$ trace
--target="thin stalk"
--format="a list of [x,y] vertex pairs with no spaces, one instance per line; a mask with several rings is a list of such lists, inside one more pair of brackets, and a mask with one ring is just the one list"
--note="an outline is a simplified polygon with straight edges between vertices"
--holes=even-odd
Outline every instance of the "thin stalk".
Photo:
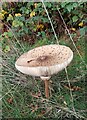
[[54,33],[55,39],[57,40],[57,44],[59,44],[59,41],[56,33],[52,22],[48,12],[44,3],[43,0],[41,0],[42,3],[47,15],[51,25],[52,29]]
[[44,80],[45,86],[45,95],[48,100],[49,97],[49,80]]

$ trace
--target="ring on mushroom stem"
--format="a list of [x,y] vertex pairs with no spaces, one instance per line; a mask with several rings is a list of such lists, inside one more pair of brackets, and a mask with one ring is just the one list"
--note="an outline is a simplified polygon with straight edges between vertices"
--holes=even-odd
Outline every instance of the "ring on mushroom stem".
[[47,45],[35,48],[25,53],[18,58],[15,64],[15,67],[21,72],[25,74],[27,74],[33,76],[39,76],[43,81],[44,79],[45,85],[45,92],[46,98],[49,98],[49,80],[51,76],[51,75],[56,74],[60,71],[67,67],[72,60],[73,58],[73,53],[71,49],[70,48],[63,45],[59,45],[53,44],[55,45]]

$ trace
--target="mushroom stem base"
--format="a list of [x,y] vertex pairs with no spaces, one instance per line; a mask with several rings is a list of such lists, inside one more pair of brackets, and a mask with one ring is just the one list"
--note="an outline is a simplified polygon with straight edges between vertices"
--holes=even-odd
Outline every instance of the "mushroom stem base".
[[49,97],[49,80],[44,80],[45,86],[45,95],[48,100]]

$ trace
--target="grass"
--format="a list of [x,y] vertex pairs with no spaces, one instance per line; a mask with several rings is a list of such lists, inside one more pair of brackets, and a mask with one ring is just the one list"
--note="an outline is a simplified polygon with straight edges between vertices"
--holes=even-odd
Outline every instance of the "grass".
[[[61,39],[59,40],[60,44],[64,44],[70,46],[70,47],[74,52],[74,58],[70,65],[67,68],[69,80],[68,82],[65,70],[62,71],[56,75],[53,75],[50,81],[50,93],[51,95],[49,100],[45,99],[44,90],[44,85],[43,81],[40,80],[40,78],[32,78],[31,76],[25,75],[16,70],[15,66],[15,62],[18,57],[24,52],[28,51],[28,50],[41,45],[55,43],[54,39],[50,41],[46,39],[43,40],[45,41],[37,41],[37,43],[32,46],[29,45],[25,42],[24,42],[20,44],[16,41],[13,38],[10,43],[10,51],[5,53],[3,51],[2,55],[3,61],[2,66],[2,83],[3,87],[2,92],[2,118],[13,118],[40,119],[45,118],[45,119],[49,118],[51,119],[56,118],[60,120],[64,119],[66,120],[70,119],[71,120],[75,119],[78,120],[86,120],[87,118],[87,107],[86,94],[86,90],[87,88],[85,79],[86,73],[87,72],[84,64],[81,59],[78,55],[73,45],[70,40],[66,41],[67,40]],[[85,52],[87,48],[85,46],[85,40],[82,36],[76,43],[76,45],[79,49],[80,53],[82,55],[84,62],[85,60]],[[70,91],[70,87],[69,84],[70,84],[72,89]],[[74,109],[75,111],[72,110]]]

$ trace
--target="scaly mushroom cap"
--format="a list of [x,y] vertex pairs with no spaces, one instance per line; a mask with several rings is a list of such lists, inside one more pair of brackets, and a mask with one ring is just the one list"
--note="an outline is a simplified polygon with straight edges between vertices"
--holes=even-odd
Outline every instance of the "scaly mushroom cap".
[[34,76],[52,76],[50,75],[55,74],[57,73],[63,69],[70,63],[73,58],[73,53],[70,48],[63,45],[47,45],[39,47],[38,47],[29,51],[25,53],[19,57],[15,64],[16,68],[23,73],[28,74]]

